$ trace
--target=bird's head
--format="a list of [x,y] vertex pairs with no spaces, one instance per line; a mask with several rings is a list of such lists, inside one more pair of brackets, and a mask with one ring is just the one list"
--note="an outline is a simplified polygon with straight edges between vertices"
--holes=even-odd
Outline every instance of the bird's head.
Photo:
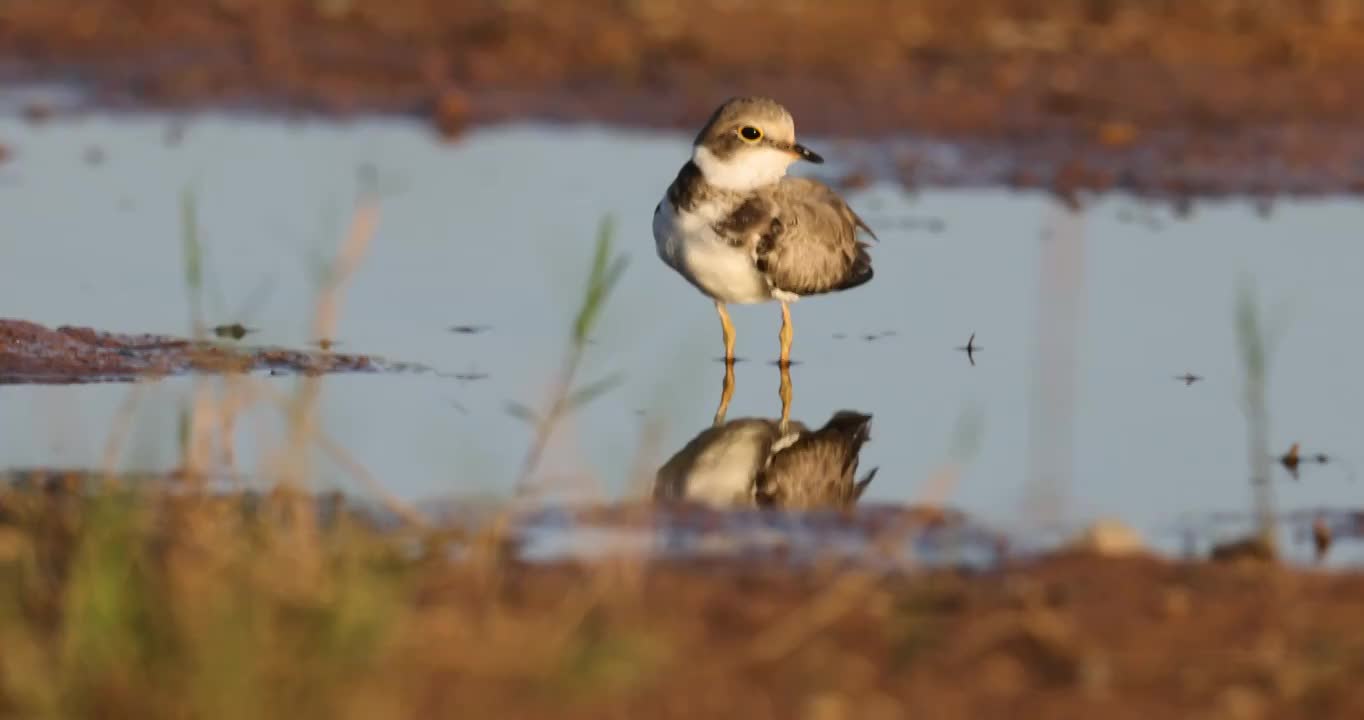
[[817,164],[824,162],[822,157],[796,141],[793,118],[787,110],[774,100],[758,97],[741,97],[728,100],[715,111],[694,141],[693,160],[710,184],[731,190],[744,191],[772,184],[780,180],[792,162],[803,159]]

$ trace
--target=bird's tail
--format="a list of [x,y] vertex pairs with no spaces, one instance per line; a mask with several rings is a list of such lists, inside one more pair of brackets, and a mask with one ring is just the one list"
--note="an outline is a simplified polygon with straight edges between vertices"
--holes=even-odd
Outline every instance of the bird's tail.
[[822,430],[836,432],[847,446],[848,452],[843,471],[847,472],[856,461],[861,448],[870,438],[871,415],[847,410],[836,412],[826,424]]
[[857,244],[856,253],[850,271],[844,280],[836,289],[844,290],[856,287],[864,284],[871,280],[874,275],[871,258],[866,249],[870,246],[860,240]]
[[872,469],[859,481],[854,485],[853,500],[859,500],[876,475],[880,467]]

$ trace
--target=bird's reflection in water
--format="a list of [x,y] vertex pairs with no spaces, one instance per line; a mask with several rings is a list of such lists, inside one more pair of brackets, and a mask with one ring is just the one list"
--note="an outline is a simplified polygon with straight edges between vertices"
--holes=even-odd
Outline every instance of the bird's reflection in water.
[[860,480],[856,478],[861,448],[870,438],[871,415],[846,410],[835,413],[823,426],[813,430],[800,422],[790,420],[791,385],[788,367],[781,367],[781,388],[782,412],[780,418],[743,418],[727,421],[725,417],[734,386],[733,364],[727,363],[720,404],[712,425],[690,441],[657,471],[653,493],[656,501],[684,501],[722,507],[769,507],[787,509],[846,508],[854,504],[870,483],[877,470],[871,470]]

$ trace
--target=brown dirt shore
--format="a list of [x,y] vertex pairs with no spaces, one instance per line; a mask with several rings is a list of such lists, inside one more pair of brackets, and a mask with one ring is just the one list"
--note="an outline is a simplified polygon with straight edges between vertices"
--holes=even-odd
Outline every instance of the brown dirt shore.
[[211,343],[160,335],[111,333],[83,327],[64,326],[53,329],[26,321],[0,318],[0,385],[16,383],[59,384],[134,380],[140,377],[157,377],[188,372],[235,372],[268,371],[286,374],[313,374],[347,372],[369,372],[403,368],[368,356],[231,345],[224,343]]
[[519,718],[754,718],[787,719],[1170,718],[1321,720],[1364,717],[1363,573],[1315,573],[1253,559],[1178,562],[1139,554],[1112,558],[1074,551],[1009,562],[992,570],[877,571],[832,562],[807,565],[744,557],[524,562],[497,527],[465,532],[416,527],[377,529],[325,496],[320,506],[282,486],[259,496],[154,491],[143,481],[132,495],[102,481],[94,494],[70,491],[82,483],[0,483],[0,705],[2,717]]
[[[1070,551],[986,571],[873,572],[855,567],[725,559],[522,562],[474,536],[454,541],[472,550],[453,557],[442,549],[452,538],[375,536],[342,513],[310,526],[286,490],[247,503],[189,493],[87,504],[61,492],[0,491],[0,673],[0,717],[35,717],[46,699],[69,717],[473,718],[721,718],[790,719],[1169,718],[1323,720],[1364,716],[1363,573],[1313,573],[1249,559],[1226,562],[1174,562],[1146,556],[1107,557]],[[419,558],[397,548],[425,547]]]
[[1117,187],[1158,194],[1329,193],[1364,190],[1364,145],[1357,124],[1364,110],[1364,5],[1346,0],[1046,0],[851,0],[839,3],[724,0],[491,0],[439,3],[426,0],[11,0],[0,5],[0,79],[78,79],[96,91],[100,102],[178,107],[261,103],[329,112],[376,111],[420,114],[449,135],[476,124],[532,117],[691,129],[728,93],[762,91],[790,105],[805,132],[854,137],[905,133],[964,142],[971,152],[948,168],[912,150],[896,153],[887,166],[909,183],[1044,185],[1062,190]]
[[[600,667],[594,674],[607,695],[561,704],[563,697],[467,678],[435,683],[454,696],[474,697],[486,717],[618,717],[931,718],[1347,718],[1364,714],[1364,691],[1350,679],[1364,670],[1364,635],[1356,611],[1364,597],[1364,575],[1327,576],[1254,565],[1173,564],[1151,559],[1110,559],[1073,554],[977,577],[945,572],[880,580],[857,574],[824,574],[698,564],[652,567],[627,604],[607,608],[588,632],[602,648],[615,648],[616,678]],[[511,571],[505,590],[529,613],[548,612],[570,587],[591,581],[594,568],[560,567]],[[434,587],[426,601],[439,605],[463,594],[454,579]]]

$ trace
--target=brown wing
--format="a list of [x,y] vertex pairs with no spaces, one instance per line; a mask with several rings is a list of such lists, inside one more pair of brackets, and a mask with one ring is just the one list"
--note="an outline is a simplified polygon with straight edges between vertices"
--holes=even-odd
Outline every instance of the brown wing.
[[770,198],[774,206],[774,220],[755,248],[755,258],[760,270],[766,273],[774,288],[799,295],[819,294],[858,286],[870,280],[873,274],[870,257],[866,251],[868,244],[857,239],[857,231],[864,228],[874,240],[875,235],[860,217],[829,187],[811,178],[785,178],[771,191]]
[[775,454],[766,468],[756,480],[759,504],[788,508],[846,507],[855,503],[876,473],[871,472],[861,481],[855,480],[861,448],[869,439],[871,416],[851,411],[840,411],[822,428],[812,433],[803,433],[795,443]]

